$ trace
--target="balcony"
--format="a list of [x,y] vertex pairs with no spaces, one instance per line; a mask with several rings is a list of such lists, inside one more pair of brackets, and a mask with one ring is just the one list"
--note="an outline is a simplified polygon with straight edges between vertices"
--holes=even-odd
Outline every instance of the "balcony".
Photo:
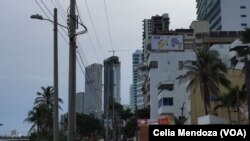
[[165,115],[169,113],[174,113],[174,107],[172,106],[163,106],[159,108],[158,111],[158,115]]

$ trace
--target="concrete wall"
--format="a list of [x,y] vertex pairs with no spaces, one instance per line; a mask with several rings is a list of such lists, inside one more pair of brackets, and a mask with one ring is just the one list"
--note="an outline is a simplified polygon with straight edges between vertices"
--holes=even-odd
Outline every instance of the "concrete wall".
[[[182,103],[187,101],[188,94],[187,96],[185,84],[179,84],[178,80],[175,79],[181,74],[185,74],[185,70],[179,69],[179,61],[194,60],[195,60],[195,55],[193,51],[188,51],[186,52],[176,52],[154,53],[152,52],[149,57],[149,62],[152,61],[158,61],[158,68],[151,68],[149,72],[150,82],[150,107],[151,105],[150,118],[153,119],[157,119],[159,115],[158,110],[158,84],[161,82],[167,81],[171,81],[174,83],[175,87],[173,94],[174,103],[173,107],[175,112],[173,113],[177,116],[180,116],[181,112],[180,107],[181,109]],[[187,113],[186,111],[185,116]]]
[[[247,23],[248,27],[250,27],[250,1],[246,0],[221,0],[221,15],[222,31],[236,31],[243,30],[246,28],[243,26],[241,26],[241,23]],[[246,9],[241,9],[240,6],[246,6]],[[241,15],[246,15],[246,17],[241,17]]]

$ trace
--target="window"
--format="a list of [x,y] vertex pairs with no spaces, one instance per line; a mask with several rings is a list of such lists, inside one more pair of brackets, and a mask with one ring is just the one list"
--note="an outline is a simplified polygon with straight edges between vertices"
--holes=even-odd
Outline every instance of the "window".
[[246,9],[246,6],[240,6],[240,9]]
[[174,89],[174,84],[162,84],[157,88],[163,90],[173,91]]
[[163,106],[172,106],[173,104],[173,98],[163,98]]
[[183,61],[179,61],[179,68],[182,69],[184,65]]
[[151,61],[150,64],[150,68],[158,68],[158,61]]
[[241,15],[241,17],[246,18],[244,17],[248,17],[245,15]]
[[245,23],[241,23],[241,27],[242,26],[246,27],[248,25]]
[[158,102],[158,106],[159,108],[162,107],[162,100],[161,98]]

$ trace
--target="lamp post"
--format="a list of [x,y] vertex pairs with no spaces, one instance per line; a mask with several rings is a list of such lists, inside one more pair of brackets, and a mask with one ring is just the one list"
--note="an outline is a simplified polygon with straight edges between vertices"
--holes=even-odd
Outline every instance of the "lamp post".
[[54,8],[54,21],[53,21],[49,19],[45,19],[40,15],[36,14],[31,16],[32,19],[44,20],[52,22],[54,25],[54,98],[53,115],[53,141],[58,141],[58,132],[59,128],[58,115],[58,82],[58,33],[57,35],[58,31],[57,26],[59,25],[63,27],[68,29],[67,27],[60,24],[58,24],[57,19],[57,8]]

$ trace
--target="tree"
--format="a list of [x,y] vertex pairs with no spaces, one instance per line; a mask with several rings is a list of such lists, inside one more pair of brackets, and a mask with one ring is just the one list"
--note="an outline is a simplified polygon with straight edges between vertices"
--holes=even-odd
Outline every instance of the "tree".
[[233,87],[230,88],[228,92],[229,95],[231,95],[230,98],[231,96],[230,102],[231,100],[231,107],[234,108],[238,115],[238,124],[240,124],[240,107],[245,103],[247,95],[246,94],[246,86],[244,83],[241,87],[241,88],[237,85]]
[[131,117],[126,123],[126,125],[122,128],[122,132],[125,136],[125,138],[130,138],[135,136],[135,131],[137,130],[137,126],[135,125],[137,125],[137,121],[135,117]]
[[218,96],[220,90],[219,89],[219,84],[227,88],[230,86],[230,81],[226,78],[225,73],[227,73],[227,70],[226,65],[221,62],[219,58],[219,54],[218,52],[214,50],[210,50],[209,47],[202,47],[204,48],[197,49],[195,52],[197,59],[195,63],[188,61],[184,63],[184,68],[188,70],[187,71],[184,75],[180,75],[180,76],[176,78],[181,81],[184,79],[188,79],[187,91],[190,91],[195,92],[198,87],[199,87],[202,98],[204,103],[205,113],[207,116],[208,112],[208,107],[210,107],[210,97],[213,96]]
[[250,51],[250,45],[249,47],[250,39],[250,28],[247,28],[243,33],[241,37],[241,42],[242,40],[243,45],[237,46],[233,48],[230,49],[230,51],[235,51],[238,57],[242,57],[244,59],[238,60],[235,55],[230,62],[232,62],[232,66],[235,67],[238,62],[240,61],[244,63],[244,65],[243,69],[245,73],[246,92],[247,94],[248,112],[248,117],[249,123],[250,125],[250,57],[249,59]]
[[[84,137],[89,138],[94,137],[95,139],[98,134],[100,136],[104,128],[101,124],[99,120],[91,116],[84,114],[77,113],[76,116],[76,128],[77,136],[78,140],[83,140]],[[66,116],[66,118],[64,120],[63,128],[66,129],[67,129],[68,124],[68,116]],[[67,115],[69,114],[64,114]]]
[[[53,87],[49,86],[45,88],[43,87],[41,88],[43,92],[37,92],[37,97],[34,102],[34,106],[32,110],[28,112],[28,117],[23,121],[25,122],[32,123],[32,125],[28,133],[31,134],[29,133],[33,132],[31,137],[33,138],[35,137],[34,141],[35,140],[44,139],[50,139],[52,138],[53,126],[53,96],[54,92]],[[59,98],[59,103],[62,103],[62,99]]]
[[128,109],[121,111],[120,116],[120,118],[126,122],[127,120],[133,116],[133,112],[132,114],[131,109]]
[[89,138],[93,136],[99,135],[101,132],[103,128],[101,125],[99,120],[90,116],[83,114],[78,114],[77,112],[77,121],[76,119],[77,125],[77,131],[79,138],[79,140],[82,140],[84,136],[85,137],[89,137]]
[[213,110],[217,110],[219,108],[226,108],[227,110],[230,123],[231,125],[232,123],[231,112],[231,108],[235,107],[234,106],[233,103],[234,105],[234,100],[235,96],[234,93],[233,93],[229,91],[229,93],[221,95],[215,100],[221,104],[219,104],[213,108],[215,109]]
[[149,119],[150,117],[150,108],[148,105],[148,107],[141,109],[135,111],[135,115],[137,119]]

